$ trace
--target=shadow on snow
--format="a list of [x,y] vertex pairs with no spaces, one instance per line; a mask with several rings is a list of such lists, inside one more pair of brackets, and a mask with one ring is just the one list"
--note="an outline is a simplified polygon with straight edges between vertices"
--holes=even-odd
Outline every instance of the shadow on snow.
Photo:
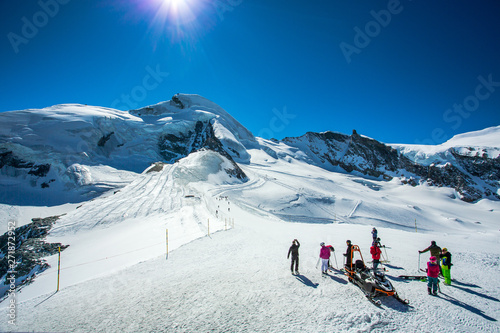
[[309,287],[316,288],[320,285],[318,283],[314,283],[306,277],[303,275],[298,275],[297,274],[296,279],[301,282],[305,285]]
[[486,298],[486,299],[498,302],[500,302],[500,300],[494,297],[486,295],[464,287],[460,287],[456,285],[452,285],[451,287],[456,288],[460,290],[464,291],[479,297]]
[[498,320],[487,315],[481,310],[450,296],[446,294],[442,293],[440,294],[444,297],[440,297],[454,305],[461,307],[486,319],[490,321],[492,321],[496,322]]

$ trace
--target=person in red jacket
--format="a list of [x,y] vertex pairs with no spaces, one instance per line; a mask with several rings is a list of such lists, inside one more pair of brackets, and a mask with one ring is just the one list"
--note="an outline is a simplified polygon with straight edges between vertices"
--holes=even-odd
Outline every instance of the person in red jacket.
[[440,272],[439,265],[437,262],[437,258],[434,256],[430,256],[430,260],[427,264],[428,289],[428,294],[431,295],[437,295],[438,283],[438,277]]
[[374,273],[376,272],[377,268],[380,263],[381,251],[379,247],[378,248],[378,244],[375,240],[370,248],[370,252],[372,256],[373,264],[373,269]]

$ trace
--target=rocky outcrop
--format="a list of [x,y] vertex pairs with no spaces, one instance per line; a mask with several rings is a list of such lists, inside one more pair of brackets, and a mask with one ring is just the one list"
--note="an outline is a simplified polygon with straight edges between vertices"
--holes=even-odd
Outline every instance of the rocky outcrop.
[[23,169],[27,174],[32,175],[38,177],[46,177],[50,170],[51,164],[38,164],[31,162],[25,161],[15,156],[12,151],[9,151],[5,149],[0,149],[0,170],[5,166],[9,166],[18,169]]
[[423,181],[434,186],[442,186],[454,188],[461,195],[461,199],[468,202],[473,202],[485,197],[500,199],[497,193],[500,185],[500,158],[492,159],[485,155],[477,156],[462,155],[452,150],[453,159],[443,164],[422,165],[414,162],[393,148],[370,138],[362,136],[353,131],[351,136],[334,132],[314,133],[310,132],[300,138],[286,138],[282,141],[291,146],[300,147],[310,160],[323,167],[329,169],[333,167],[338,167],[349,173],[354,172],[367,176],[381,179],[390,180],[396,177],[401,177],[402,181],[415,186]]
[[45,218],[34,218],[31,223],[7,232],[0,237],[0,279],[3,284],[11,284],[14,280],[17,287],[31,282],[35,276],[50,267],[44,258],[55,254],[67,248],[70,245],[63,245],[60,243],[49,243],[45,241],[47,235],[60,216],[54,216]]
[[[183,133],[173,134],[172,133],[160,135],[158,142],[158,146],[160,154],[165,160],[168,163],[173,163],[184,157],[188,156],[191,153],[204,149],[208,149],[217,152],[229,160],[232,164],[233,168],[230,174],[242,180],[248,179],[243,171],[224,148],[220,140],[215,135],[213,127],[210,121],[197,121],[192,128]],[[232,154],[238,154],[235,150]]]

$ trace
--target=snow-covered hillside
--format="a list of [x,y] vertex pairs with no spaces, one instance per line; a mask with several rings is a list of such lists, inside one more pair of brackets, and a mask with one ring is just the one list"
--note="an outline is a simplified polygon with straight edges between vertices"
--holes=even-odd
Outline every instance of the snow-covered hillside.
[[[114,110],[81,106],[58,106],[45,111],[35,111],[37,121],[25,121],[18,126],[38,137],[26,144],[20,130],[10,132],[1,124],[1,144],[16,156],[19,168],[5,164],[0,168],[3,194],[0,203],[0,220],[6,231],[9,220],[19,226],[28,222],[28,218],[65,214],[58,219],[44,241],[69,245],[61,254],[60,291],[56,293],[58,255],[44,258],[51,267],[1,303],[4,319],[0,319],[0,331],[136,332],[140,331],[173,332],[201,331],[234,332],[500,332],[500,287],[493,282],[500,272],[500,200],[480,199],[473,203],[464,202],[455,188],[424,183],[414,187],[397,176],[389,180],[325,167],[297,145],[256,138],[218,106],[198,96],[179,95],[171,101],[126,113]],[[370,261],[371,227],[377,227],[385,249],[387,275],[401,296],[410,300],[410,306],[404,305],[391,298],[381,298],[382,305],[378,307],[367,301],[359,288],[349,283],[346,276],[337,271],[324,278],[317,266],[320,242],[331,244],[336,250],[331,262],[338,267],[342,265],[346,239],[360,246],[365,261]],[[429,254],[418,254],[433,240],[453,254],[452,286],[442,286],[438,297],[427,295],[425,282],[400,280],[399,275],[424,274],[417,269],[425,266]],[[34,193],[30,187],[44,177],[29,174],[29,170],[42,163],[51,164],[51,173],[60,170],[73,175],[72,186],[44,192],[45,200],[62,205],[26,205],[19,194],[17,205],[7,200],[23,185],[25,193]],[[67,161],[57,162],[65,143],[46,134],[38,134],[35,124],[63,117],[60,133],[75,142],[81,133],[96,133],[84,152],[87,157],[79,159],[78,143],[74,143]],[[291,241],[296,238],[300,241],[300,276],[291,276],[287,254]],[[9,303],[15,299],[15,325],[9,324]],[[86,201],[81,192],[85,186],[93,186],[93,193]],[[79,204],[67,204],[73,200],[56,198],[62,194],[78,197]],[[480,133],[474,135],[471,146],[480,147]],[[179,153],[174,162],[166,159],[167,153]],[[113,124],[96,130],[95,122]],[[163,146],[157,146],[160,137],[169,139]],[[75,115],[77,108],[94,111]],[[144,170],[133,169],[142,163]],[[38,197],[32,194],[31,203]]]
[[[55,106],[39,110],[16,111],[0,113],[0,202],[16,205],[53,205],[87,200],[111,189],[119,188],[157,161],[172,163],[188,155],[192,152],[207,147],[225,154],[231,159],[244,162],[250,158],[245,150],[255,144],[254,136],[220,107],[202,97],[194,95],[178,95],[171,101],[129,112],[97,107],[69,104]],[[111,176],[102,180],[103,172]]]
[[410,158],[415,162],[428,165],[434,163],[445,163],[450,160],[452,150],[464,156],[481,156],[485,155],[492,159],[497,159],[500,155],[500,126],[499,126],[457,135],[446,142],[442,144],[433,146],[425,145],[391,144],[391,146],[397,149],[406,156]]

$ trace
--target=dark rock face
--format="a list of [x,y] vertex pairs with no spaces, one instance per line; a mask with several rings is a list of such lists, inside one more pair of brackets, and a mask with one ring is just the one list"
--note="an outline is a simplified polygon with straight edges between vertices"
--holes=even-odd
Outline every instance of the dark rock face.
[[391,147],[372,139],[358,135],[355,130],[351,136],[333,132],[317,133],[310,133],[298,138],[284,138],[284,142],[292,146],[296,146],[300,143],[305,144],[308,150],[304,152],[313,160],[319,160],[325,167],[332,166],[341,168],[347,172],[356,172],[367,176],[389,180],[406,172],[411,174],[410,181],[405,178],[403,182],[415,186],[420,182],[426,182],[431,185],[451,187],[461,194],[464,201],[473,202],[486,197],[500,199],[497,193],[499,187],[500,173],[500,158],[492,159],[487,156],[465,156],[451,150],[454,159],[443,165],[432,165],[428,166],[417,164]]
[[50,170],[51,166],[50,164],[36,164],[32,162],[25,161],[15,156],[12,151],[7,150],[3,149],[0,152],[0,170],[5,166],[9,166],[18,169],[23,169],[28,172],[26,173],[37,177],[46,177]]
[[192,129],[184,133],[180,133],[176,135],[172,134],[165,134],[160,136],[158,142],[158,146],[160,154],[163,157],[167,163],[173,163],[184,157],[188,156],[190,153],[198,151],[202,149],[208,149],[217,152],[226,158],[232,163],[234,168],[229,172],[226,170],[230,175],[242,180],[248,179],[243,171],[234,161],[230,154],[225,150],[221,142],[215,135],[212,125],[209,121],[205,122],[197,121],[194,125]]
[[45,239],[48,233],[60,216],[51,216],[53,217],[31,219],[33,222],[5,233],[0,238],[0,274],[1,280],[4,284],[8,284],[10,275],[14,274],[17,280],[16,284],[19,285],[30,283],[35,275],[44,271],[50,267],[44,258],[58,253],[60,247],[61,252],[69,246],[58,243],[46,243]]
[[111,137],[114,133],[115,132],[112,132],[104,136],[98,141],[97,145],[100,147],[104,147],[106,143]]
[[5,166],[11,166],[15,168],[31,169],[34,165],[35,164],[31,162],[27,162],[14,156],[12,152],[4,149],[3,149],[1,150],[0,151],[0,169],[4,167]]
[[179,98],[177,94],[173,96],[171,100],[171,105],[177,106],[178,108],[183,109],[185,108],[184,104],[182,102]]

